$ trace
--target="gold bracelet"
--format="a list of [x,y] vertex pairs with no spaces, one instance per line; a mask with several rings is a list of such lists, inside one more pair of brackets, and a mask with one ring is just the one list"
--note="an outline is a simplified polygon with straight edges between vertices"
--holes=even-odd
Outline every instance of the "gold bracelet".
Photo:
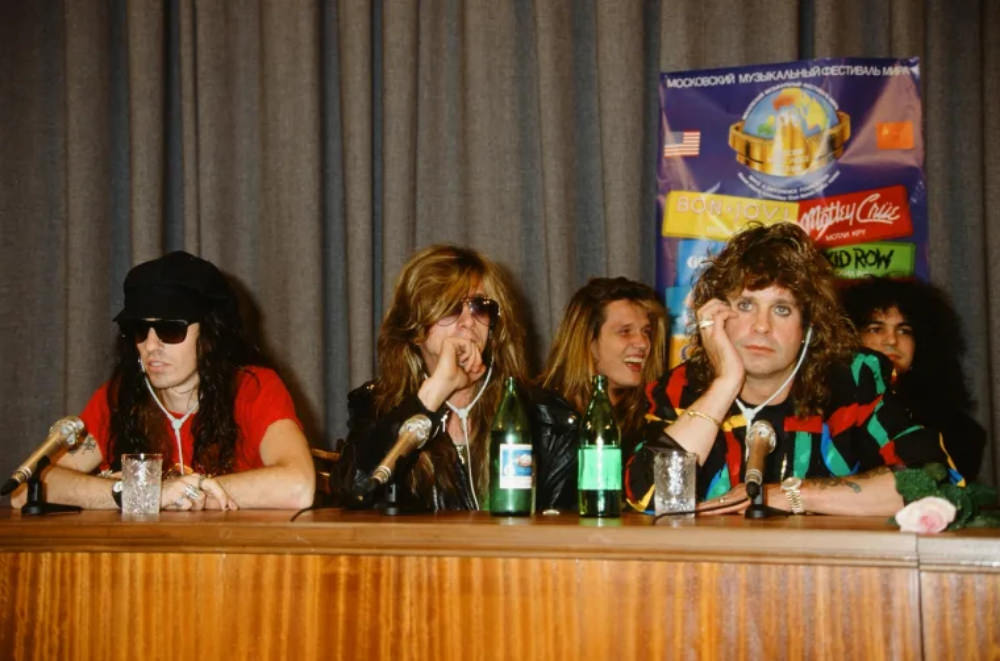
[[714,424],[717,428],[721,428],[721,422],[717,420],[713,417],[703,412],[693,409],[689,408],[683,413],[691,417],[695,417],[704,419]]

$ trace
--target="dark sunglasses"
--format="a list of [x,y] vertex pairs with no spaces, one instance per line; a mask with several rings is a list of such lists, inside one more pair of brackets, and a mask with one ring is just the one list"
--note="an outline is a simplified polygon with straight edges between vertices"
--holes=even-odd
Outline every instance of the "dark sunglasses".
[[147,339],[150,328],[155,330],[157,338],[162,342],[168,344],[175,344],[183,342],[186,338],[188,327],[191,322],[184,320],[131,320],[120,324],[122,335],[133,339],[136,344],[142,343]]
[[472,316],[475,321],[493,328],[500,315],[499,304],[494,300],[486,296],[478,295],[463,298],[450,313],[438,321],[438,325],[447,326],[456,323],[462,313],[463,309],[467,306]]

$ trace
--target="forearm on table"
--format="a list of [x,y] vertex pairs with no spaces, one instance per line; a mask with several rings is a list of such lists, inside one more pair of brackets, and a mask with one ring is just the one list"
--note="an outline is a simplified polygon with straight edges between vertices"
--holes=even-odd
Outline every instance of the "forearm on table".
[[804,507],[808,512],[838,515],[852,515],[891,516],[903,506],[903,501],[895,487],[895,479],[891,469],[883,466],[861,474],[843,477],[809,478],[803,481],[800,491]]
[[[300,509],[312,505],[315,489],[315,473],[311,465],[307,468],[295,465],[274,465],[261,468],[216,477],[216,479],[241,509]],[[210,509],[218,509],[219,504],[210,499],[206,506]]]
[[[113,480],[90,475],[79,471],[58,466],[51,466],[44,471],[42,477],[46,502],[78,506],[88,509],[117,509],[117,505],[112,496],[111,489]],[[27,498],[27,485],[22,485],[11,498],[11,506],[18,507],[24,504]]]

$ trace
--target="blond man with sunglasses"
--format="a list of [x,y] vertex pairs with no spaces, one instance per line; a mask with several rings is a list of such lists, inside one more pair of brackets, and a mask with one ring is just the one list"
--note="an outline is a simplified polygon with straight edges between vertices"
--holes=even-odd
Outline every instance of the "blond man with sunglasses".
[[[507,279],[496,265],[474,250],[441,244],[418,252],[403,268],[378,338],[378,372],[375,380],[349,393],[349,438],[341,462],[345,469],[343,486],[349,501],[354,487],[372,473],[396,441],[401,425],[415,415],[425,414],[432,424],[427,444],[399,461],[390,488],[374,492],[359,506],[370,506],[385,499],[389,490],[401,509],[427,510],[458,509],[489,509],[489,426],[499,404],[507,376],[525,380],[524,333]],[[553,506],[564,486],[547,466],[568,462],[575,452],[574,447],[535,447],[538,510]]]
[[[234,294],[222,273],[208,261],[180,251],[133,267],[124,282],[125,306],[115,318],[119,325],[118,362],[109,381],[96,391],[80,416],[86,427],[85,441],[59,458],[43,477],[48,501],[97,509],[120,508],[120,482],[117,478],[123,454],[142,452],[162,453],[165,472],[161,493],[161,509],[174,510],[258,508],[301,508],[312,504],[315,475],[307,443],[290,396],[277,373],[268,367],[258,348],[247,339]],[[24,500],[23,488],[11,501],[16,505]]]

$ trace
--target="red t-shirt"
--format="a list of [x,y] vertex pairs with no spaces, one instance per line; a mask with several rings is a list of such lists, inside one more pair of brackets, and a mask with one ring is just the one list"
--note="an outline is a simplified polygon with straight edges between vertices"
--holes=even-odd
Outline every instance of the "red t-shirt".
[[[268,427],[274,422],[284,419],[291,419],[301,428],[290,394],[278,375],[271,369],[251,366],[240,369],[234,408],[234,418],[240,433],[235,447],[234,462],[234,473],[264,466],[258,449]],[[108,446],[110,435],[110,412],[107,399],[108,383],[104,383],[93,395],[80,416],[86,426],[87,432],[95,438],[103,458],[101,469],[109,468]],[[195,412],[181,426],[181,438],[185,467],[190,468],[194,439],[191,431],[194,420],[199,413]],[[176,441],[171,442],[169,457],[165,457],[164,468],[178,464]],[[171,425],[163,415],[163,423],[167,438],[175,439]],[[183,417],[183,413],[171,412],[176,419]]]

